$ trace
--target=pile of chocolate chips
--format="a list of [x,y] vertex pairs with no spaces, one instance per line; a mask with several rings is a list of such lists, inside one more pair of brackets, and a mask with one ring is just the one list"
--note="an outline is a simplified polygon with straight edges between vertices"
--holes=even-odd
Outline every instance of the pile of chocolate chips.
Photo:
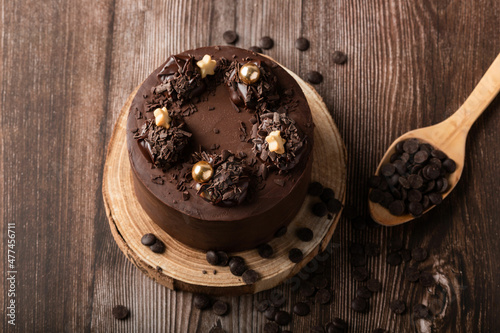
[[369,200],[379,204],[388,209],[392,215],[398,216],[408,213],[416,217],[421,216],[425,210],[442,202],[442,194],[448,190],[449,184],[447,176],[456,171],[456,163],[443,152],[433,148],[429,143],[422,143],[417,139],[409,139],[397,143],[395,152],[390,158],[390,163],[384,164],[380,169],[380,175],[372,176],[369,180],[369,185],[372,189],[369,195]]

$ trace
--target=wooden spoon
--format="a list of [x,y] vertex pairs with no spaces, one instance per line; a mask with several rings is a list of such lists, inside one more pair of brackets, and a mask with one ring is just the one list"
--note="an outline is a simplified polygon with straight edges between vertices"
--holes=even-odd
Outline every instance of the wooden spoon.
[[[463,170],[464,164],[466,140],[468,132],[473,124],[494,98],[500,90],[500,54],[499,54],[462,106],[451,116],[442,122],[435,125],[410,131],[404,134],[394,141],[385,154],[378,166],[375,174],[378,175],[383,164],[390,163],[390,156],[394,153],[398,142],[412,138],[417,138],[422,141],[430,144],[436,149],[442,150],[452,159],[456,162],[456,171],[448,176],[449,188],[443,195],[443,200],[454,189],[460,178]],[[398,225],[409,221],[416,218],[409,214],[398,216],[391,215],[389,210],[378,204],[369,201],[369,208],[372,218],[377,222],[383,225],[390,226]],[[430,206],[424,213],[427,212],[435,206]]]

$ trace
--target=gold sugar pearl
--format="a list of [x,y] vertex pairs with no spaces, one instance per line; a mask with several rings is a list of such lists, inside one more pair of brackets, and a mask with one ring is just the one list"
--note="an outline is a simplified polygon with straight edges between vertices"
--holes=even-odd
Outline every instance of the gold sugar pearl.
[[256,82],[260,79],[260,70],[258,66],[252,63],[247,63],[240,68],[239,73],[239,77],[243,83],[248,84],[246,85],[252,84]]
[[195,181],[199,183],[205,183],[209,181],[212,178],[214,171],[211,165],[206,161],[200,161],[195,164],[194,165],[192,169],[192,176]]

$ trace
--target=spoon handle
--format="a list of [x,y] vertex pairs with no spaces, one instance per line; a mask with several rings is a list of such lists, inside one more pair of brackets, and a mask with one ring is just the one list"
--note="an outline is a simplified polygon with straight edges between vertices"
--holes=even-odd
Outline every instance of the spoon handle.
[[457,129],[462,129],[466,135],[473,124],[500,91],[500,55],[499,53],[493,62],[467,99],[457,111],[445,121]]

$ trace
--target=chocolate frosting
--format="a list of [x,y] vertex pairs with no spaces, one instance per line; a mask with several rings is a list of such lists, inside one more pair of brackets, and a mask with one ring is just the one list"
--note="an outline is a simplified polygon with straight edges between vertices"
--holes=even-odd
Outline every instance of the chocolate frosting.
[[[191,50],[171,57],[144,81],[132,102],[127,123],[127,143],[137,196],[140,203],[153,220],[175,238],[191,246],[204,249],[241,250],[256,246],[260,242],[269,240],[277,229],[291,221],[302,204],[310,178],[312,161],[313,125],[310,109],[300,87],[286,71],[270,59],[247,50],[225,46],[216,46]],[[239,205],[213,205],[200,195],[200,188],[190,177],[192,165],[196,162],[196,154],[204,153],[222,156],[224,151],[229,152],[236,162],[242,162],[246,171],[238,178],[249,192],[242,196],[230,198]],[[262,114],[275,112],[290,119],[301,136],[293,139],[301,144],[299,157],[290,168],[274,168],[256,156],[250,132],[256,123],[260,125]],[[153,119],[153,110],[165,105],[173,117],[181,117],[184,124],[182,130],[190,133],[188,146],[182,153],[185,158],[175,162],[167,168],[154,164],[148,148],[137,139],[145,125]],[[260,64],[265,80],[253,86],[237,87],[241,83],[233,71],[249,61]],[[195,66],[206,53],[217,61],[216,75],[208,80],[202,79]],[[179,91],[179,84],[174,80],[183,80],[184,93]],[[230,166],[240,173],[239,164]],[[238,100],[233,94],[236,84]]]

